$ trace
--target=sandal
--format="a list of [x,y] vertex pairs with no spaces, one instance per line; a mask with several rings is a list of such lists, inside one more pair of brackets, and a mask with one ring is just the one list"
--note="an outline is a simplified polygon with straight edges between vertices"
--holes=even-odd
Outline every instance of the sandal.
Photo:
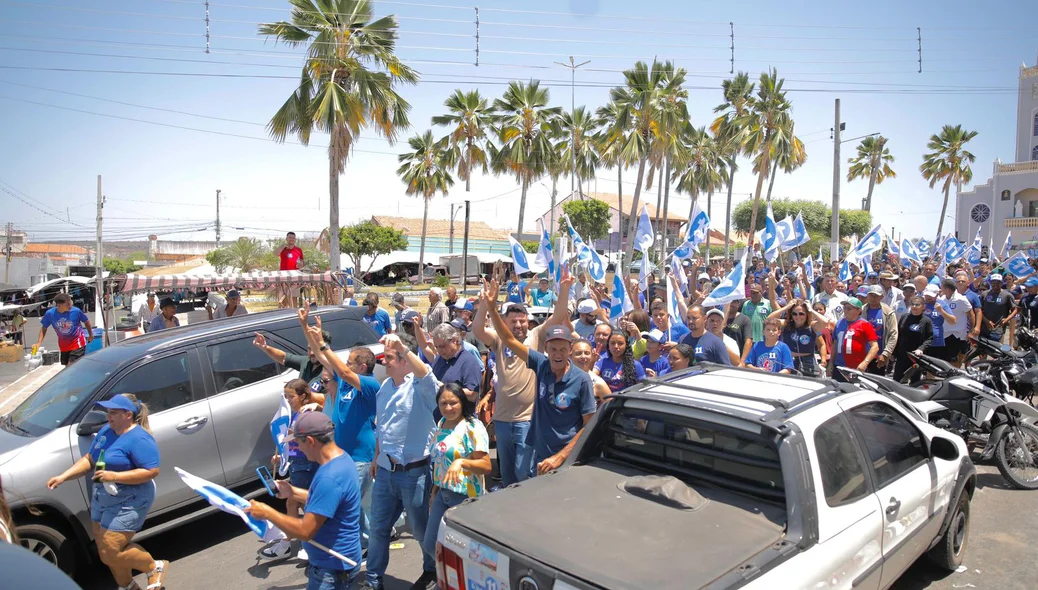
[[139,585],[138,584],[135,580],[132,580],[130,584],[128,586],[124,587],[120,586],[119,589],[122,590],[141,590]]
[[170,565],[168,560],[157,560],[155,563],[155,568],[147,574],[149,583],[146,590],[158,590],[164,587],[164,582],[166,578],[168,566]]

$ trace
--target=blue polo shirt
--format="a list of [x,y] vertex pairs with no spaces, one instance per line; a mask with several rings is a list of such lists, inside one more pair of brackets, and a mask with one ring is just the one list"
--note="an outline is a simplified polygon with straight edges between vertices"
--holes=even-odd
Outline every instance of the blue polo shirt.
[[556,294],[550,289],[542,291],[538,288],[534,288],[530,290],[531,300],[531,304],[534,306],[547,307],[552,307],[557,299]]
[[441,383],[459,383],[463,387],[472,391],[478,391],[481,383],[483,370],[480,362],[473,355],[462,350],[452,358],[448,359],[438,356],[432,366],[433,373]]
[[[304,512],[322,516],[326,519],[313,537],[313,541],[360,564],[362,557],[360,535],[361,494],[355,463],[349,455],[345,453],[318,467],[309,488],[309,493]],[[335,570],[345,570],[352,569],[348,564],[310,543],[304,541],[310,564],[316,567]]]
[[981,300],[978,294],[973,290],[972,291],[972,284],[968,290],[963,294],[969,302],[973,310],[981,308],[982,304]]
[[571,363],[567,372],[561,380],[556,379],[546,355],[530,348],[526,365],[536,373],[537,391],[527,444],[534,446],[535,463],[548,458],[562,450],[583,427],[583,416],[595,413],[596,407],[592,382],[589,375]]
[[525,300],[525,290],[528,284],[524,281],[515,282],[509,281],[506,286],[507,296],[507,301],[510,303],[517,303],[522,304]]
[[722,340],[711,332],[704,332],[703,335],[697,338],[690,333],[680,342],[688,345],[693,349],[695,360],[702,362],[711,362],[724,365],[731,365],[731,361],[728,355],[728,351]]
[[335,427],[334,435],[336,444],[350,455],[355,462],[368,463],[374,460],[375,442],[375,432],[376,396],[381,386],[374,377],[367,375],[360,375],[360,391],[335,374],[335,380],[338,386],[333,400],[326,400],[324,411],[331,419]]
[[436,426],[433,413],[436,408],[436,394],[439,384],[431,369],[424,378],[416,378],[413,373],[408,373],[398,388],[391,377],[384,380],[376,396],[376,433],[379,449],[377,462],[380,467],[391,469],[390,456],[399,463],[408,464],[428,457],[428,435]]
[[392,326],[389,314],[384,309],[378,308],[373,316],[366,313],[362,316],[362,320],[370,326],[376,333],[379,337],[384,336],[392,332]]

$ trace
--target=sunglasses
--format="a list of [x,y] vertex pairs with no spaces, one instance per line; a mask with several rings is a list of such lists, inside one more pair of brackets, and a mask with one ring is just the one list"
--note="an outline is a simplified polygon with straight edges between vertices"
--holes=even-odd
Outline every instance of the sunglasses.
[[808,315],[804,312],[793,312],[792,314],[794,317],[799,316],[804,316]]

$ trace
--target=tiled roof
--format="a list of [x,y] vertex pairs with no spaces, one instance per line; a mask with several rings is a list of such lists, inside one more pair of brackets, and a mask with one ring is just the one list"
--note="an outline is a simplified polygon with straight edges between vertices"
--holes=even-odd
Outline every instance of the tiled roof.
[[31,243],[25,245],[23,252],[33,254],[74,254],[85,255],[89,253],[84,247],[68,244],[53,244]]
[[[388,227],[403,231],[405,235],[414,236],[421,236],[422,228],[422,218],[409,218],[386,216],[373,216],[372,221],[381,226]],[[509,235],[508,230],[501,230],[492,228],[484,222],[476,221],[470,221],[469,228],[470,239],[494,240],[507,240]],[[450,237],[450,224],[449,220],[429,219],[427,223],[426,237]],[[454,225],[455,239],[460,240],[464,237],[464,220],[455,220]]]

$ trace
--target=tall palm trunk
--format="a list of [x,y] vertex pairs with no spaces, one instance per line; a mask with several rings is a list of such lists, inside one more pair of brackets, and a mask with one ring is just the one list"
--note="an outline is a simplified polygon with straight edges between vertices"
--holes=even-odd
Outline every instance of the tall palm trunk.
[[624,250],[624,261],[628,261],[632,259],[634,244],[634,237],[631,230],[637,228],[638,208],[647,158],[647,154],[640,159],[637,174],[635,189],[633,197],[628,229],[627,244]]
[[664,188],[663,209],[663,224],[661,252],[660,260],[662,261],[666,253],[669,224],[668,212],[669,206],[669,195],[671,172],[671,160],[669,154],[665,156],[664,177],[661,181],[665,184]]
[[557,202],[557,178],[553,176],[552,180],[551,203],[551,215],[549,235],[554,242],[555,237],[555,229],[556,225],[555,218],[555,209]]
[[731,253],[731,240],[730,236],[731,228],[731,209],[733,193],[733,187],[734,173],[733,169],[734,159],[730,161],[729,170],[729,178],[727,195],[726,210],[725,237],[725,258],[727,259]]
[[767,192],[766,201],[771,203],[772,194],[772,190],[774,185],[775,179],[777,175],[778,161],[776,160],[773,164],[770,173],[769,183]]
[[878,173],[879,162],[874,161],[870,175],[868,190],[863,209],[865,211],[871,211],[871,206],[872,196]]
[[424,268],[427,227],[428,213],[429,205],[432,195],[423,196],[424,206],[423,221],[420,247],[419,268],[419,282],[424,284],[425,282]]
[[[711,258],[710,250],[710,246],[711,238],[709,225],[707,228],[706,242],[705,240],[706,247],[705,249],[706,253],[705,258],[708,265]],[[708,191],[707,209],[707,214],[708,218],[712,218],[711,207],[713,190]]]
[[[617,250],[622,252],[623,248],[623,237],[624,233],[623,220],[623,202],[622,179],[622,164],[618,163],[618,237]],[[619,261],[616,267],[618,272],[621,267]]]
[[[663,235],[665,232],[660,231],[661,226],[660,221],[660,214],[662,206],[663,186],[663,182],[659,181],[662,179],[658,179],[657,194],[657,201],[654,218],[655,220],[654,228]],[[661,243],[656,245],[661,254],[661,260],[662,258],[662,253],[666,250],[662,238]]]
[[765,160],[762,164],[758,177],[753,204],[749,229],[748,243],[747,246],[748,251],[752,252],[755,238],[756,223],[758,215],[761,192],[763,188],[764,178],[770,162],[767,161],[767,156],[765,153]]
[[[341,264],[340,259],[341,247],[339,239],[339,167],[334,156],[329,153],[329,194],[330,198],[329,215],[329,256],[330,268],[333,273],[341,270]],[[332,145],[337,144],[333,136]],[[331,134],[336,135],[334,129]]]
[[937,231],[937,236],[934,242],[934,252],[938,248],[941,242],[941,238],[943,229],[943,225],[947,209],[949,198],[950,188],[950,184],[945,186],[943,203]]
[[521,241],[522,237],[526,201],[529,182],[524,174],[521,183],[521,194],[520,207],[517,228],[517,239]]
[[466,159],[468,164],[466,178],[465,177],[466,185],[465,191],[470,193],[470,184],[472,169],[472,158],[471,154],[473,146],[473,142],[471,136],[467,141]]

